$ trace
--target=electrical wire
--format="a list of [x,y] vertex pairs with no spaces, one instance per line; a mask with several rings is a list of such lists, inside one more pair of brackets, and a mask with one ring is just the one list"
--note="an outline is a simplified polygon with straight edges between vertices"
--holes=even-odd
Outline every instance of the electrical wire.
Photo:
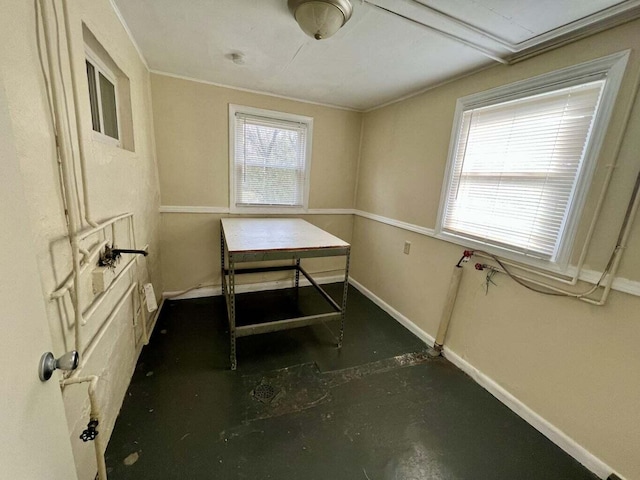
[[489,257],[497,263],[501,267],[505,274],[517,283],[522,286],[526,288],[535,292],[547,295],[556,296],[571,296],[568,293],[554,292],[550,290],[543,290],[532,286],[528,284],[523,280],[522,280],[511,272],[498,257],[492,254],[485,251],[481,251],[473,251],[480,253]]
[[170,295],[165,295],[165,297],[164,298],[168,300],[173,299],[192,291],[195,290],[206,287],[213,287],[217,286],[216,284],[212,283],[201,283],[178,292],[176,292]]
[[553,291],[549,289],[543,289],[535,287],[529,284],[526,279],[523,279],[510,271],[502,261],[495,254],[480,250],[474,250],[473,253],[479,253],[489,257],[496,262],[507,276],[520,285],[534,292],[546,295],[563,297],[582,298],[591,294],[599,288],[610,270],[617,251],[621,247],[617,244],[610,257],[606,267],[603,271],[601,276],[596,284],[587,291],[579,293],[563,292]]
[[493,281],[493,277],[497,272],[498,274],[498,270],[494,268],[490,268],[486,275],[485,280],[485,295],[488,295],[489,288],[492,283],[495,287],[496,286],[498,285]]

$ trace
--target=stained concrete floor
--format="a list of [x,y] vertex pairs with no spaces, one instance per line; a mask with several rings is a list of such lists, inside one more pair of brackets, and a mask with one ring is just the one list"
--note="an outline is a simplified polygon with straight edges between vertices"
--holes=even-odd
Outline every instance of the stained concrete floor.
[[[221,297],[166,302],[149,345],[143,350],[106,453],[109,480],[141,479],[269,479],[342,480],[591,479],[597,478],[444,359],[428,359],[423,343],[356,290],[350,288],[344,347],[339,352],[333,344],[338,322],[238,339],[238,371],[229,371],[225,304]],[[239,317],[273,319],[299,311],[318,312],[323,304],[311,287],[301,289],[297,302],[291,290],[238,295]],[[340,284],[327,286],[333,297],[340,298]]]

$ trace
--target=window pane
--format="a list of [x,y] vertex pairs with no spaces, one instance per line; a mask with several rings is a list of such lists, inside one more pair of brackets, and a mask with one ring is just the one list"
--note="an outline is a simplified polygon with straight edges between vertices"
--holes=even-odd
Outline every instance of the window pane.
[[305,164],[306,142],[306,124],[237,114],[236,119],[236,150],[235,161],[236,205],[246,205],[302,206],[304,199]]
[[100,132],[100,128],[99,109],[96,84],[95,69],[93,65],[90,62],[86,61],[86,65],[88,84],[92,123],[92,127],[94,131]]
[[443,219],[443,230],[489,244],[506,248],[535,257],[554,261],[560,242],[579,176],[604,82],[600,80],[588,83],[485,107],[467,110],[463,114],[456,148],[451,181]]
[[101,103],[103,116],[104,134],[118,140],[118,130],[116,104],[115,91],[114,85],[105,77],[99,72]]

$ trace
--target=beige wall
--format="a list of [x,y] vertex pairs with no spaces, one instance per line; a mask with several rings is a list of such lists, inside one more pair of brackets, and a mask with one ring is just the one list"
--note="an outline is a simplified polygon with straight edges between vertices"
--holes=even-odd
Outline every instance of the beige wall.
[[[302,103],[148,73],[107,0],[68,1],[82,135],[80,139],[87,154],[87,187],[94,218],[103,219],[129,210],[135,213],[138,245],[150,244],[150,255],[135,272],[134,279],[153,282],[158,292],[179,290],[206,283],[219,284],[219,220],[222,214],[157,213],[162,190],[162,205],[228,208],[228,103],[314,116],[314,138],[309,209],[358,209],[429,228],[434,227],[456,98],[628,48],[634,49],[593,184],[599,186],[623,128],[623,112],[640,70],[640,22],[635,22],[510,67],[497,67],[366,114]],[[485,296],[482,275],[467,266],[446,345],[627,478],[639,478],[640,418],[637,406],[640,399],[639,297],[615,292],[606,306],[596,307],[572,300],[543,297],[521,289],[502,276]],[[35,42],[35,11],[33,2],[0,0],[5,16],[0,17],[0,69],[7,95],[28,204],[43,292],[51,292],[71,270],[70,255],[45,90]],[[308,220],[353,243],[353,277],[430,334],[435,335],[451,270],[462,248],[429,237],[351,215],[305,215]],[[90,128],[88,97],[83,79],[82,22],[90,29],[130,80],[135,151],[129,152],[94,140]],[[109,437],[139,351],[131,326],[135,306],[127,302],[89,359],[84,374],[100,374],[99,398],[105,413],[101,434]],[[601,270],[615,238],[637,169],[640,146],[640,115],[636,106],[622,145],[618,166],[587,263],[588,269]],[[91,445],[77,440],[88,419],[85,387],[65,390],[67,418],[80,478],[91,478],[96,469]],[[45,302],[56,353],[69,350],[74,342],[69,300],[60,306],[46,298]],[[640,281],[640,225],[636,222],[619,276]],[[86,328],[86,337],[95,332],[125,288],[120,285]],[[329,275],[342,266],[334,260],[317,260],[309,269]],[[62,61],[73,125],[73,95],[66,54]],[[412,242],[410,256],[401,254],[405,239]],[[590,196],[584,218],[593,210],[594,196]],[[154,133],[157,144],[159,179],[156,171]],[[62,18],[61,2],[56,0],[57,14]],[[273,280],[259,275],[247,281]],[[84,293],[85,306],[93,295]],[[87,292],[89,279],[82,279]]]
[[[446,343],[452,350],[614,469],[628,478],[640,478],[640,464],[636,455],[640,447],[640,382],[640,334],[640,297],[614,292],[605,307],[591,306],[573,299],[547,297],[521,288],[501,274],[493,278],[497,284],[484,293],[484,275],[467,265]],[[615,241],[640,164],[640,107],[630,94],[640,72],[640,22],[634,22],[512,66],[499,66],[437,88],[401,102],[365,114],[356,209],[434,229],[447,155],[456,98],[630,48],[632,52],[599,162],[581,228],[581,238],[618,138],[625,136],[611,187],[587,261],[587,268],[601,272]],[[452,269],[464,248],[432,238],[359,217],[354,222],[352,276],[430,335],[435,336]],[[640,282],[640,222],[636,222],[618,275]],[[636,102],[628,128],[624,132],[624,110]],[[410,256],[403,255],[403,241],[412,241]]]
[[[215,207],[223,210],[229,208],[228,104],[236,104],[314,117],[314,122],[309,205],[309,209],[353,209],[355,182],[361,125],[361,114],[354,112],[250,93],[162,75],[152,74],[153,109],[161,189],[162,205]],[[220,214],[164,213],[162,217],[162,233],[163,271],[165,275],[165,291],[178,291],[202,284],[220,285],[219,234]],[[309,215],[305,218],[347,241],[351,239],[352,215]],[[309,261],[309,267],[312,271],[329,273],[338,267],[335,260]],[[242,277],[242,281],[250,283],[268,278],[264,277]],[[273,281],[282,276],[268,276]]]
[[[75,54],[71,60],[75,68],[75,95],[69,66],[62,1],[47,1],[45,14],[54,39],[58,27],[61,38],[61,67],[69,112],[70,128],[64,123],[58,127],[62,142],[71,136],[76,154],[75,168],[77,188],[81,197],[83,187],[78,159],[78,140],[85,148],[87,164],[87,189],[93,219],[100,221],[125,212],[134,212],[138,246],[149,245],[150,256],[133,269],[132,280],[152,281],[157,291],[162,292],[159,256],[159,193],[154,148],[148,72],[107,0],[68,0],[70,31],[68,36]],[[63,206],[59,175],[44,79],[41,71],[36,40],[36,13],[33,1],[1,0],[0,31],[0,69],[8,100],[17,153],[28,201],[29,218],[33,231],[36,257],[56,356],[74,348],[73,311],[69,294],[60,305],[48,297],[71,271],[71,257]],[[88,27],[130,81],[135,152],[127,151],[94,139],[92,134],[84,57],[82,22]],[[98,396],[103,415],[99,430],[105,446],[111,433],[141,347],[136,338],[141,333],[139,321],[134,335],[132,301],[128,300],[104,333],[80,374],[99,375]],[[78,437],[87,424],[89,408],[86,385],[65,387],[64,398],[67,419],[79,478],[93,478],[96,471],[93,443],[83,443]],[[107,317],[131,280],[128,274],[116,287],[82,331],[85,344]],[[82,306],[85,310],[94,297],[89,276],[82,277]],[[119,246],[126,247],[127,228],[119,225],[120,236]],[[77,94],[81,135],[77,133],[74,98]],[[97,241],[95,236],[83,245],[88,248]],[[57,52],[55,43],[50,50]]]

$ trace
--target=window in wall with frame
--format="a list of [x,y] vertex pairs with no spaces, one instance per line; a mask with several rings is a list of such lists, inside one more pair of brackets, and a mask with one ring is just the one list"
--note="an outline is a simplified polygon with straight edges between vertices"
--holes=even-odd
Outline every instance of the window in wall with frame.
[[232,211],[247,211],[253,209],[261,211],[289,209],[293,211],[304,211],[308,205],[309,176],[311,155],[311,143],[313,119],[308,117],[235,105],[229,105],[230,139],[230,203]]
[[460,99],[458,103],[436,230],[438,237],[528,264],[554,270],[566,269],[579,218],[626,62],[629,53],[625,52]]
[[119,144],[120,136],[119,130],[117,96],[116,87],[117,83],[116,78],[89,50],[85,59],[91,111],[92,128],[96,132],[112,139]]
[[83,23],[82,28],[85,55],[83,68],[87,81],[86,85],[88,96],[87,114],[92,130],[92,139],[109,146],[114,146],[134,153],[135,145],[132,104],[131,97],[131,83],[128,76],[117,64],[104,46]]

